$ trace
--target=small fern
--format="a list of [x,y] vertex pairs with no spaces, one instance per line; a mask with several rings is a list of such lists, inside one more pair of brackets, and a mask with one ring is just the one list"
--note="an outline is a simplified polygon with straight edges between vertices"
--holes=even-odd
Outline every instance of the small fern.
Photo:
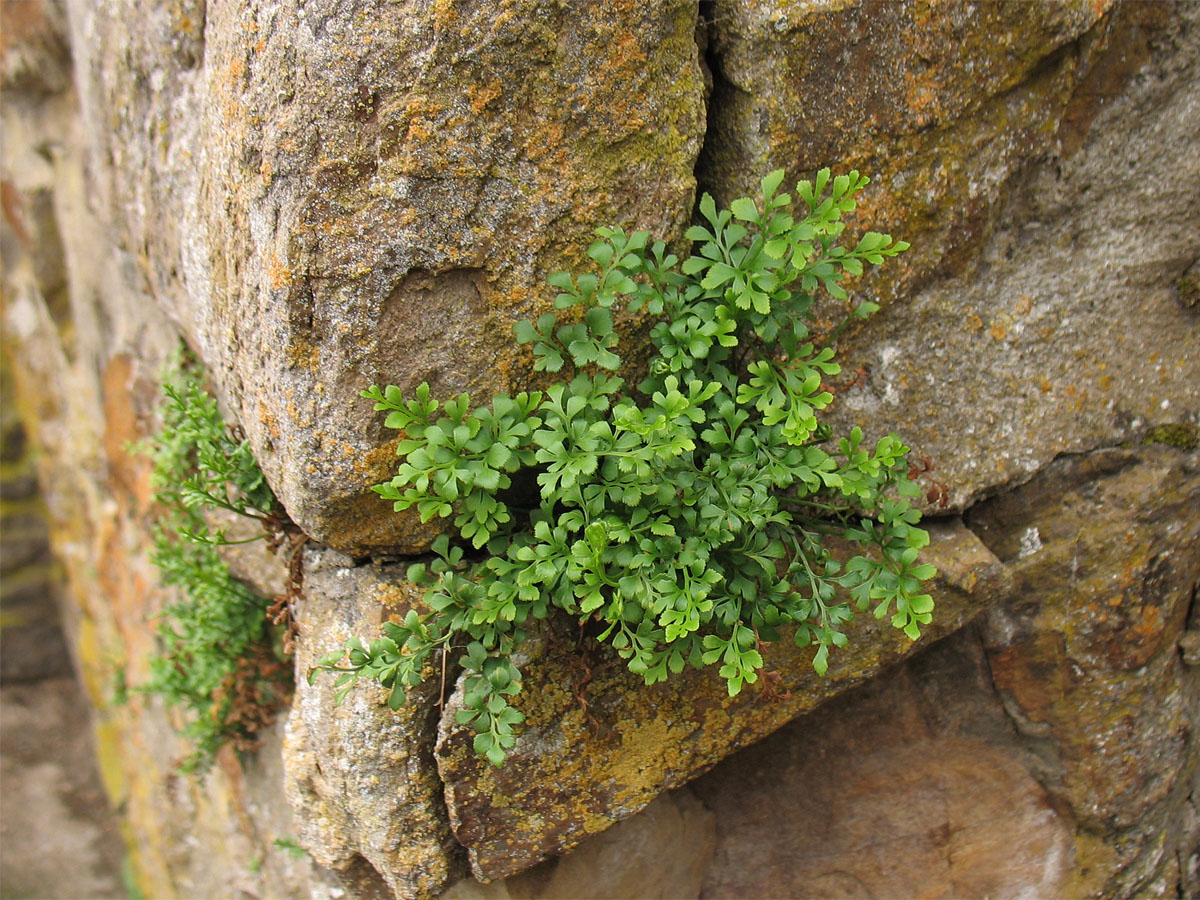
[[255,732],[269,722],[290,691],[290,668],[280,645],[280,634],[268,620],[269,602],[232,576],[217,547],[231,543],[223,529],[214,528],[205,517],[205,510],[220,509],[257,521],[263,532],[249,541],[275,537],[284,526],[276,501],[244,440],[237,439],[225,425],[196,361],[181,354],[164,373],[159,430],[139,446],[154,463],[151,478],[156,506],[151,560],[159,570],[162,585],[176,589],[177,599],[162,610],[157,629],[160,654],[150,662],[151,677],[139,690],[160,696],[171,706],[181,707],[186,721],[182,731],[194,748],[181,767],[186,771],[206,770],[222,745],[231,742],[240,749],[252,746]]
[[[401,434],[397,475],[375,489],[399,511],[415,506],[423,520],[452,516],[461,541],[488,554],[475,564],[445,534],[435,541],[433,566],[414,565],[408,577],[427,586],[425,615],[413,610],[367,646],[355,638],[312,671],[337,670],[338,698],[362,677],[382,683],[396,708],[434,653],[458,650],[465,675],[460,723],[473,725],[475,750],[500,765],[524,716],[510,704],[522,687],[512,653],[525,639],[525,627],[554,608],[595,626],[631,669],[651,685],[690,667],[716,666],[732,696],[759,679],[762,643],[780,640],[785,626],[798,646],[814,646],[813,669],[825,673],[831,648],[847,644],[844,627],[858,608],[885,618],[914,640],[931,617],[934,601],[921,587],[935,568],[916,559],[929,540],[909,499],[920,493],[906,476],[908,448],[893,434],[868,447],[859,428],[837,441],[817,417],[834,399],[824,381],[840,372],[831,335],[822,346],[809,331],[816,294],[848,300],[842,281],[907,249],[907,243],[870,231],[851,246],[837,241],[867,179],[856,172],[834,178],[827,169],[798,185],[799,211],[780,190],[782,171],[763,179],[759,199],[740,198],[721,211],[707,194],[699,205],[704,222],[686,231],[697,251],[682,262],[646,233],[603,227],[588,251],[594,272],[551,275],[559,311],[514,327],[518,342],[532,346],[534,369],[568,376],[545,391],[503,396],[472,412],[467,395],[439,402],[424,384],[408,399],[394,386],[364,392]],[[621,306],[655,315],[649,372],[635,387],[623,381],[613,311]],[[535,473],[540,494],[531,509],[521,509],[512,498],[513,476],[523,469]],[[842,562],[826,546],[832,536],[863,551]],[[866,318],[878,308],[863,302],[846,321]]]

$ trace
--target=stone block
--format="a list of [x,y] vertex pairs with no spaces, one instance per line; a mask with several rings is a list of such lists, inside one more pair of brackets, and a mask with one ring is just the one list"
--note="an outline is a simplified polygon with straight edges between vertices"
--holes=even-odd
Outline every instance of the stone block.
[[391,438],[360,393],[372,384],[394,383],[408,390],[427,379],[441,397],[467,389],[478,403],[531,380],[530,359],[512,340],[511,324],[549,309],[546,274],[579,261],[595,226],[629,224],[672,238],[682,230],[693,204],[693,166],[703,129],[703,84],[694,36],[695,6],[676,0],[617,7],[581,1],[555,7],[533,0],[503,4],[380,4],[372,9],[290,0],[278,6],[207,6],[200,46],[184,60],[174,39],[186,30],[176,13],[160,8],[135,17],[118,8],[79,3],[73,9],[94,158],[110,158],[99,199],[122,247],[140,258],[158,302],[180,325],[205,362],[232,417],[242,423],[269,481],[294,520],[312,537],[359,556],[382,549],[419,553],[433,536],[411,516],[396,516],[368,488],[388,477],[395,464]]

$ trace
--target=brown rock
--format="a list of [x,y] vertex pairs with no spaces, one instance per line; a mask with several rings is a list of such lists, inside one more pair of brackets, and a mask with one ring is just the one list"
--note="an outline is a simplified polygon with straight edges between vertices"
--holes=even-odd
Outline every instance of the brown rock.
[[916,897],[1061,896],[1072,870],[1072,823],[1058,814],[1028,767],[1029,758],[1007,726],[1002,708],[990,684],[977,636],[968,628],[865,686],[841,695],[760,743],[737,754],[694,783],[694,790],[719,819],[718,848],[704,881],[703,897]]
[[36,97],[65,90],[71,78],[70,53],[63,5],[55,0],[7,0],[3,5],[4,27],[0,36],[0,83],[5,91]]
[[[201,0],[120,5],[25,3],[3,36],[4,335],[16,349],[20,407],[37,446],[54,542],[69,574],[67,632],[89,696],[98,706],[102,773],[124,811],[138,880],[149,896],[432,895],[466,871],[452,824],[484,877],[516,871],[598,834],[607,851],[581,850],[571,889],[624,853],[608,826],[649,808],[654,797],[912,652],[906,641],[868,621],[822,683],[807,674],[807,654],[780,649],[765,691],[729,700],[711,672],[648,691],[605,656],[572,654],[576,633],[554,624],[526,668],[530,727],[506,770],[484,772],[448,722],[436,757],[435,678],[395,717],[366,685],[335,710],[327,680],[298,692],[286,751],[276,728],[257,755],[228,756],[203,782],[178,778],[172,765],[185,752],[168,711],[141,695],[110,706],[122,682],[136,687],[155,648],[150,624],[165,600],[147,561],[143,471],[122,449],[147,423],[149,386],[181,332],[211,369],[229,419],[241,423],[290,513],[311,533],[355,554],[421,550],[432,534],[368,492],[395,467],[390,437],[358,392],[372,381],[489,393],[531,383],[529,359],[510,342],[510,323],[546,309],[545,273],[578,263],[592,227],[611,221],[677,236],[690,215],[697,155],[706,185],[727,199],[777,164],[796,176],[823,163],[879,176],[859,220],[914,240],[909,258],[860,290],[886,302],[881,315],[843,340],[843,359],[863,373],[837,386],[836,425],[898,432],[930,461],[928,504],[959,509],[993,498],[972,520],[1020,580],[1019,598],[989,618],[988,651],[1011,731],[912,725],[878,738],[903,766],[871,748],[829,805],[861,837],[872,821],[906,836],[899,844],[849,842],[864,867],[830,869],[817,859],[828,831],[805,825],[804,865],[820,892],[853,895],[904,845],[930,864],[929,891],[1196,894],[1195,674],[1182,624],[1194,591],[1195,478],[1178,449],[1092,455],[1097,447],[1187,436],[1200,411],[1196,313],[1187,288],[1197,260],[1198,5],[1144,4],[704,4],[715,93],[706,112],[696,4],[579,2],[206,4]],[[320,549],[302,605],[301,666],[415,601],[397,566],[370,568]],[[946,525],[935,638],[1008,598],[1011,575],[977,540]],[[1074,829],[1072,882],[997,859],[994,830],[975,830],[962,798],[974,794],[1013,832],[1057,846],[1061,826]],[[972,718],[966,679],[932,679],[921,716]],[[831,731],[811,751],[857,759]],[[531,874],[551,887],[572,868],[566,861]],[[915,818],[887,792],[893,781],[909,785]],[[278,850],[298,838],[318,861]],[[281,799],[283,759],[297,822]],[[944,787],[945,811],[929,800],[928,784]],[[991,801],[1006,791],[1022,803],[1002,810]]]
[[[555,9],[531,0],[492,4],[383,5],[374,10],[292,0],[269,8],[191,4],[136,15],[77,3],[82,81],[95,159],[109,158],[97,199],[126,250],[140,258],[152,291],[189,334],[289,514],[312,536],[355,554],[388,547],[418,553],[433,536],[413,518],[398,517],[367,488],[391,475],[395,461],[379,418],[358,394],[373,383],[413,387],[427,377],[440,392],[472,391],[478,404],[530,378],[528,358],[511,338],[512,322],[545,311],[553,294],[541,282],[550,271],[579,260],[593,229],[604,222],[638,226],[669,236],[679,233],[692,208],[694,162],[703,129],[702,81],[694,37],[696,6],[676,0],[614,6],[577,1]],[[180,41],[195,35],[198,43],[185,53]]]
[[914,245],[899,277],[910,284],[940,265],[954,265],[977,249],[984,234],[987,209],[998,200],[1004,181],[1030,157],[1052,148],[1059,121],[1076,85],[1093,64],[1111,2],[1068,2],[1022,7],[1000,4],[894,2],[785,4],[723,0],[714,5],[710,28],[715,83],[709,132],[701,162],[700,179],[729,199],[753,187],[756,174],[782,165],[799,177],[828,165],[859,168],[882,182],[866,201],[873,229],[902,232]]
[[519,875],[485,885],[470,879],[458,883],[442,895],[442,900],[549,900],[554,897],[575,900],[669,900],[699,896],[702,878],[710,865],[717,838],[715,818],[686,787],[662,794],[639,813],[621,822],[562,857],[549,860]]
[[981,506],[970,521],[1016,574],[1018,601],[989,613],[986,643],[994,681],[1018,730],[1044,745],[1046,783],[1059,806],[1070,809],[1079,826],[1076,844],[1078,867],[1071,893],[1138,894],[1174,866],[1190,831],[1182,802],[1200,768],[1200,749],[1193,731],[1200,712],[1200,683],[1177,649],[1200,579],[1200,461],[1196,455],[1154,445],[1059,459],[1028,486]]
[[381,688],[365,683],[350,693],[343,706],[334,705],[331,675],[325,675],[309,686],[305,676],[323,655],[343,645],[351,635],[375,636],[384,616],[401,615],[419,601],[418,591],[400,579],[395,568],[347,566],[348,559],[329,550],[310,550],[305,553],[304,598],[294,613],[300,634],[295,664],[299,676],[284,749],[286,793],[295,813],[298,839],[319,864],[347,874],[351,881],[384,883],[400,897],[434,897],[463,872],[458,849],[448,824],[432,752],[436,734],[434,707],[442,686],[434,673],[411,692],[405,705],[394,714],[383,701]]
[[[1051,4],[895,3],[748,4],[731,0],[713,5],[710,60],[717,73],[699,176],[702,185],[727,200],[751,189],[762,172],[782,165],[796,179],[824,166],[859,169],[875,179],[859,206],[855,228],[888,231],[913,243],[913,249],[861,285],[863,295],[884,303],[883,311],[840,343],[841,358],[864,374],[847,380],[830,412],[838,430],[858,424],[873,437],[893,430],[931,463],[929,506],[962,509],[1006,484],[1019,484],[1055,457],[1137,438],[1144,426],[1193,420],[1200,412],[1200,318],[1176,299],[1185,271],[1200,252],[1194,225],[1200,200],[1200,155],[1176,151],[1200,143],[1200,8],[1193,4],[1064,2]],[[846,313],[839,306],[817,307],[834,323]],[[1153,234],[1155,239],[1128,245],[1129,234]]]

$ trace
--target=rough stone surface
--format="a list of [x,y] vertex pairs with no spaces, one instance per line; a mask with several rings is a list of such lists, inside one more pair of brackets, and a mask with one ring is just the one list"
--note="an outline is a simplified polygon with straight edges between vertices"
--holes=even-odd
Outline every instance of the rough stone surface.
[[[17,2],[0,6],[4,53],[2,178],[4,219],[0,232],[4,269],[0,284],[5,360],[11,359],[16,403],[5,394],[1,465],[16,464],[29,448],[7,417],[15,405],[38,452],[38,473],[55,551],[66,577],[63,608],[67,652],[57,652],[47,636],[40,649],[60,664],[73,661],[93,717],[68,713],[74,727],[92,730],[101,782],[112,806],[120,811],[131,877],[145,897],[326,896],[345,887],[302,852],[298,858],[274,842],[295,842],[295,828],[282,788],[281,724],[265,736],[261,753],[240,760],[229,752],[205,779],[187,779],[175,770],[186,749],[173,729],[179,723],[157,702],[129,690],[144,682],[154,648],[153,618],[167,600],[149,563],[149,486],[146,460],[129,452],[129,443],[146,435],[162,363],[178,339],[130,254],[113,245],[111,223],[101,216],[97,181],[110,174],[101,157],[89,159],[72,79],[50,75],[71,72],[70,43],[78,59],[84,49],[60,30],[66,19],[61,4]],[[21,736],[29,725],[5,703],[4,741],[17,749],[18,779],[46,788],[45,754],[39,767]],[[37,790],[28,800],[41,828],[62,810],[52,790]],[[86,882],[90,870],[80,869],[80,879],[64,896],[93,896],[107,891],[114,873]],[[9,849],[16,863],[25,853],[5,834],[5,884],[9,886]],[[6,758],[4,804],[22,802],[22,795],[9,790]],[[42,861],[34,855],[20,875],[35,874]],[[21,35],[35,36],[17,52],[11,42]],[[103,854],[119,866],[119,852],[103,844]],[[76,831],[81,850],[96,835]],[[13,53],[38,62],[17,65]],[[17,70],[37,77],[9,80]]]
[[[647,688],[612,655],[571,648],[576,636],[568,623],[555,621],[530,646],[519,707],[527,716],[526,728],[502,769],[490,768],[469,750],[470,736],[453,724],[457,701],[453,669],[445,685],[434,670],[397,714],[381,703],[382,689],[365,686],[351,693],[343,707],[334,707],[331,675],[299,686],[288,738],[289,795],[299,817],[301,835],[322,865],[342,869],[357,855],[364,856],[389,884],[413,895],[439,889],[460,870],[459,844],[466,847],[475,876],[488,880],[514,875],[641,810],[665,789],[681,785],[737,748],[769,733],[792,717],[962,624],[1007,594],[1011,584],[996,560],[960,522],[934,525],[930,557],[942,570],[933,590],[939,609],[938,623],[918,645],[867,617],[852,636],[858,651],[837,656],[824,680],[807,665],[812,652],[785,645],[769,647],[763,688],[729,699],[723,682],[710,672],[693,673],[671,683]],[[376,634],[381,620],[420,606],[418,590],[403,580],[403,566],[355,565],[345,556],[325,550],[306,556],[305,598],[296,611],[301,638],[296,670],[302,674],[349,636]],[[434,705],[443,690],[447,699],[438,737]],[[436,774],[432,768],[434,739],[438,740]]]
[[50,0],[26,0],[26,2],[6,2],[3,7],[4,33],[0,37],[0,81],[6,90],[38,98],[62,92],[68,88],[72,77],[64,9],[61,4]]
[[1200,11],[1195,4],[1132,3],[1105,13],[1109,3],[1023,4],[715,4],[712,42],[720,63],[701,182],[729,197],[750,189],[758,173],[780,165],[799,178],[823,165],[857,167],[877,180],[858,210],[863,220],[912,241],[914,249],[865,287],[887,307],[841,348],[860,372],[848,373],[831,418],[842,426],[861,424],[869,434],[895,430],[934,465],[938,500],[960,509],[1002,485],[1020,482],[1058,455],[1129,440],[1149,425],[1194,420],[1200,413],[1200,318],[1176,298],[1178,280],[1200,254],[1196,225],[1200,213],[1200,120]]
[[693,789],[721,822],[716,852],[705,874],[701,897],[858,898],[883,897],[1040,897],[1075,896],[1064,892],[1072,871],[1072,822],[1058,813],[1030,769],[1031,754],[1023,748],[993,689],[977,631],[969,627],[859,688],[837,698],[735,756],[693,783]]
[[[450,830],[433,759],[440,680],[433,673],[395,713],[381,700],[382,688],[366,686],[351,693],[342,706],[335,706],[331,676],[322,677],[314,686],[299,678],[285,751],[288,798],[296,812],[299,837],[320,865],[343,871],[364,860],[398,895],[408,897],[433,897],[462,873],[461,852]],[[396,567],[346,567],[347,558],[328,550],[307,553],[304,568],[305,597],[295,610],[300,636],[296,670],[303,675],[325,654],[341,647],[351,635],[374,635],[385,617],[401,615],[419,604],[419,591],[401,579]]]
[[359,555],[372,548],[420,549],[430,536],[412,519],[394,516],[367,488],[388,476],[395,457],[362,389],[389,382],[409,389],[426,379],[440,396],[470,389],[480,401],[530,377],[529,361],[511,339],[510,325],[547,307],[544,275],[578,258],[597,224],[621,222],[676,235],[690,214],[704,110],[693,4],[681,2],[602,4],[510,0],[504,3],[262,3],[219,5],[190,0],[137,18],[120,5],[74,4],[71,16],[93,158],[106,159],[99,202],[114,222],[121,246],[140,262],[155,294],[200,351],[290,515],[314,537]]
[[46,512],[34,476],[34,462],[24,426],[16,413],[14,392],[7,347],[0,343],[0,684],[68,676],[71,671],[70,655],[58,617],[61,575],[51,553]]
[[1037,773],[1060,807],[1069,808],[1077,825],[1075,878],[1068,891],[1072,895],[1152,895],[1160,878],[1169,892],[1193,862],[1200,834],[1187,798],[1194,792],[1200,757],[1195,723],[1200,722],[1200,676],[1185,664],[1178,646],[1200,592],[1200,457],[1158,444],[1138,449],[1113,449],[1056,461],[1027,486],[977,507],[971,522],[1016,575],[1018,601],[989,612],[984,642],[996,687],[1017,730],[1039,748],[1043,764]]
[[715,86],[702,169],[703,181],[722,191],[744,191],[755,186],[758,172],[782,165],[799,174],[839,161],[886,177],[882,189],[905,202],[904,226],[930,232],[916,255],[928,262],[957,247],[954,232],[996,197],[996,189],[1022,159],[1051,147],[1070,94],[1093,62],[1094,26],[1109,27],[1111,2],[1058,2],[1025,8],[1002,3],[840,2],[754,4],[720,0],[711,6],[707,30]]
[[662,794],[638,814],[619,823],[565,856],[549,860],[519,875],[486,884],[469,879],[455,884],[443,896],[444,900],[520,900],[540,898],[573,898],[577,900],[660,900],[699,896],[703,875],[710,865],[717,840],[716,817],[696,799],[688,787]]

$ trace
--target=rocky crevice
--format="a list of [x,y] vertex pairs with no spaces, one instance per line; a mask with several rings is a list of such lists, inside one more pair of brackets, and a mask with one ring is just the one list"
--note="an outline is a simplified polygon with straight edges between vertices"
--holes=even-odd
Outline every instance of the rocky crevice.
[[696,186],[696,203],[704,192],[712,194],[723,205],[733,198],[725,196],[727,186],[714,176],[714,159],[721,155],[720,145],[725,141],[723,132],[726,122],[730,95],[739,89],[726,75],[720,45],[720,33],[717,21],[718,5],[714,0],[699,0],[696,33],[698,53],[704,74],[705,106],[705,129],[694,166]]
[[[167,16],[113,20],[106,8],[70,3],[84,126],[59,123],[50,160],[19,144],[76,102],[58,62],[35,71],[5,49],[5,203],[63,246],[40,275],[9,261],[52,244],[5,237],[5,307],[29,423],[43,451],[54,536],[70,574],[71,637],[99,717],[103,771],[138,840],[134,867],[148,893],[319,893],[334,884],[321,867],[341,870],[349,893],[434,896],[472,867],[496,897],[591,881],[661,835],[709,835],[718,863],[703,873],[707,896],[729,895],[752,847],[781,847],[784,820],[840,860],[837,871],[805,857],[812,884],[828,893],[898,889],[838,842],[863,812],[921,806],[929,835],[913,837],[951,893],[1035,884],[1048,894],[1195,893],[1198,860],[1150,833],[1195,835],[1195,679],[1196,587],[1184,556],[1196,541],[1194,452],[1142,443],[1197,422],[1196,317],[1181,283],[1196,256],[1196,128],[1197,4],[1054,4],[1018,21],[987,19],[1001,8],[949,3],[917,22],[913,4],[766,6],[721,1],[643,6],[636,28],[591,3],[551,21],[536,2],[502,13],[438,3],[424,20],[376,22],[321,3],[238,10],[177,3]],[[484,331],[541,310],[543,271],[567,266],[598,220],[678,234],[693,210],[695,184],[727,199],[781,164],[795,178],[822,164],[880,174],[861,218],[929,248],[929,258],[863,288],[888,303],[844,348],[865,374],[838,394],[838,425],[896,432],[935,464],[966,524],[931,502],[929,526],[938,536],[940,643],[921,653],[863,630],[860,654],[817,684],[799,653],[770,660],[786,699],[732,706],[703,678],[649,692],[618,665],[594,669],[589,709],[609,730],[594,732],[573,691],[577,660],[550,639],[530,647],[530,733],[508,772],[484,772],[436,701],[437,677],[396,717],[365,687],[335,709],[326,683],[299,689],[291,722],[270,732],[263,750],[194,785],[168,775],[179,748],[161,708],[106,703],[118,659],[134,683],[152,644],[143,623],[161,603],[144,557],[145,469],[122,450],[148,418],[158,364],[183,331],[200,352],[306,531],[329,545],[309,547],[300,674],[320,655],[420,601],[393,550],[422,554],[429,531],[396,532],[390,511],[366,486],[388,477],[396,461],[371,410],[346,402],[359,382],[440,376],[448,387],[476,380],[479,345],[424,334],[416,311],[445,282]],[[1016,874],[987,849],[988,831],[956,806],[964,796],[992,796],[965,764],[980,761],[1006,792],[1012,832],[1045,835],[1059,862]],[[828,776],[797,761],[825,756],[855,763],[845,780],[876,800],[898,784],[898,807],[830,795],[821,810],[772,807]],[[920,745],[900,770],[860,742],[868,732],[882,746]],[[528,383],[527,362],[501,354],[494,374],[506,387]],[[974,81],[945,61],[957,51],[975,54]],[[295,837],[320,864],[269,849]],[[755,764],[787,758],[747,795]],[[46,95],[59,98],[40,125],[29,114]],[[765,836],[739,817],[749,810],[773,826]],[[676,883],[699,892],[694,858]]]

